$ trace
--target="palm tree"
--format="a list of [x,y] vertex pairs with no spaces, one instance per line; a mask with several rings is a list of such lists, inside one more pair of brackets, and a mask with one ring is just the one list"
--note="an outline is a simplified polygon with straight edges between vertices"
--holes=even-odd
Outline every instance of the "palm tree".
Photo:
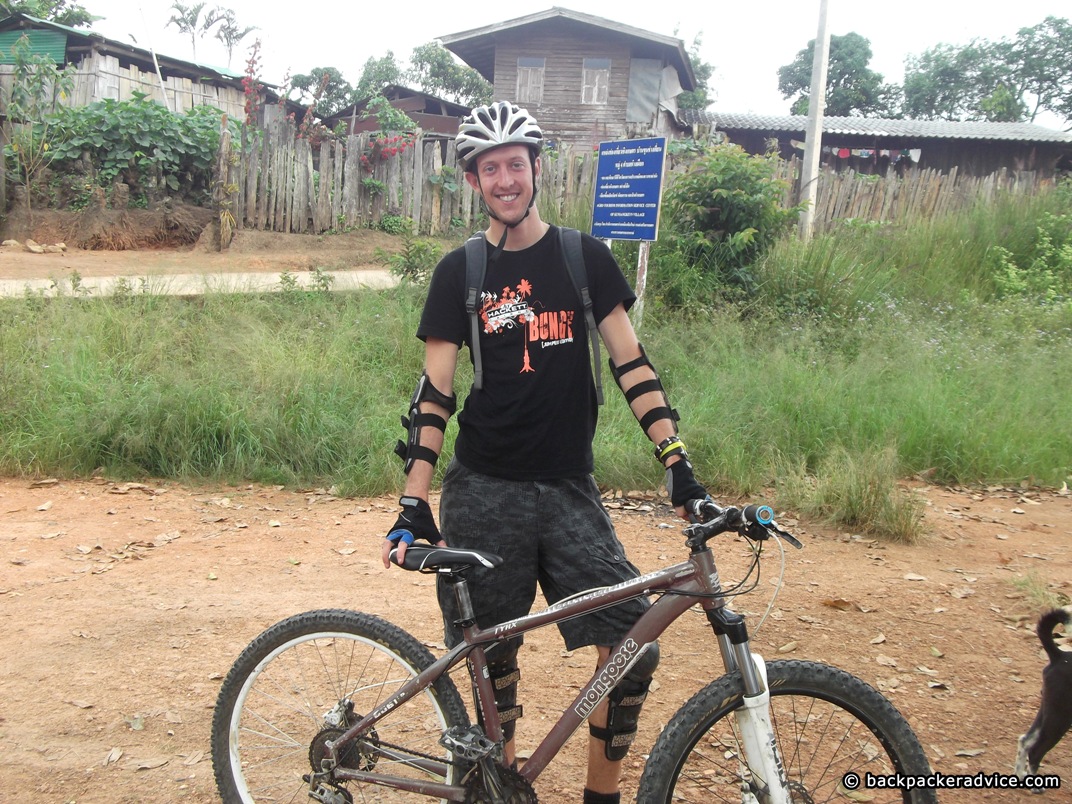
[[248,34],[257,29],[257,26],[248,26],[244,28],[239,28],[233,9],[223,9],[219,21],[220,25],[215,34],[215,38],[219,40],[226,47],[228,59],[226,67],[230,68],[234,49]]
[[206,2],[201,2],[188,5],[175,1],[171,7],[176,13],[169,20],[167,24],[176,26],[181,33],[189,34],[191,39],[192,60],[196,62],[196,42],[199,37],[203,37],[216,24],[223,18],[222,10],[218,7],[210,10],[202,20],[202,12],[206,6]]

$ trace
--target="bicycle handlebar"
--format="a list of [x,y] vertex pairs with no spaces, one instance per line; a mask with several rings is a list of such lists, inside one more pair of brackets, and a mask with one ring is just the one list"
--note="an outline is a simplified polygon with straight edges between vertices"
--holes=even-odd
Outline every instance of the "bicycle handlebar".
[[701,544],[724,532],[734,531],[752,540],[761,541],[775,535],[783,538],[799,550],[803,544],[775,521],[773,509],[767,505],[750,504],[741,509],[734,506],[721,507],[709,499],[689,501],[685,507],[693,519],[693,524],[686,527],[684,531],[690,543]]

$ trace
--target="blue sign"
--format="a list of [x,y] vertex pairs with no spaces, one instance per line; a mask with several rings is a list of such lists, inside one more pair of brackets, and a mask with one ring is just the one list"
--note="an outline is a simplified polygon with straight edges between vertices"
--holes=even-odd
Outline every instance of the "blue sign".
[[599,147],[593,215],[592,236],[604,239],[653,241],[657,239],[661,193],[666,147],[666,138],[649,138],[601,143]]

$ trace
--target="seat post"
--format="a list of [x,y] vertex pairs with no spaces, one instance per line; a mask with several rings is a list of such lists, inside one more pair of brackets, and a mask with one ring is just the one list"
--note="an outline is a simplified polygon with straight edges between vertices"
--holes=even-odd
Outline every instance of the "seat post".
[[462,629],[475,625],[475,613],[473,607],[466,577],[466,570],[446,570],[444,579],[453,589],[457,605],[458,618],[453,624]]

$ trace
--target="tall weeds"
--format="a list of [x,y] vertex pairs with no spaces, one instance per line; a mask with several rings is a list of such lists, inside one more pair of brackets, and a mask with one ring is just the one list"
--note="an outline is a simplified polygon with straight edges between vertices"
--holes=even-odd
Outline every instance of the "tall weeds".
[[[1067,392],[1072,386],[1072,304],[1067,293],[1003,292],[987,253],[1000,246],[1021,271],[1037,270],[1041,216],[1066,216],[1054,193],[1048,200],[1006,201],[947,219],[904,228],[858,227],[803,243],[783,242],[757,267],[758,291],[735,305],[716,294],[688,296],[688,281],[675,285],[686,306],[651,300],[640,336],[660,373],[701,480],[718,495],[773,495],[777,504],[826,517],[845,526],[911,541],[918,511],[899,489],[898,479],[920,473],[944,482],[1029,482],[1058,486],[1072,475],[1072,425]],[[145,476],[335,485],[343,493],[374,494],[399,490],[403,478],[392,446],[403,433],[398,421],[421,370],[424,350],[414,336],[425,291],[410,284],[393,290],[338,293],[285,286],[280,294],[209,294],[192,301],[131,290],[107,299],[76,293],[49,299],[30,295],[0,303],[0,472],[19,474]],[[662,481],[662,469],[608,374],[596,443],[597,480],[616,488],[653,488]],[[1047,255],[1061,254],[1063,229],[1051,227]],[[463,354],[456,390],[463,399],[471,376]],[[448,454],[456,431],[453,420],[447,429]]]

